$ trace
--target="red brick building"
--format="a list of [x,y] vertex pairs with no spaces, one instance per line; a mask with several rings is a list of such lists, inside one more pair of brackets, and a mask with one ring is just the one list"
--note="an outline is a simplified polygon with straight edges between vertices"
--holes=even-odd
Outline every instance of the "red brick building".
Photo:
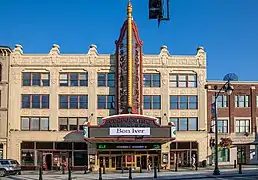
[[[258,142],[257,137],[258,103],[258,82],[242,81],[244,82],[232,82],[234,90],[230,96],[222,92],[217,99],[217,113],[219,137],[219,142],[221,138],[230,138],[232,141],[232,146],[229,148],[219,148],[219,160],[220,164],[233,164],[234,160],[241,161],[245,164],[258,164]],[[210,138],[210,142],[212,142],[214,138],[215,127],[214,126],[215,122],[212,118],[211,110],[214,99],[215,94],[214,89],[218,90],[222,87],[225,82],[221,81],[209,81],[207,84],[207,91],[208,89],[207,98],[207,127]],[[212,153],[212,146],[210,148]]]

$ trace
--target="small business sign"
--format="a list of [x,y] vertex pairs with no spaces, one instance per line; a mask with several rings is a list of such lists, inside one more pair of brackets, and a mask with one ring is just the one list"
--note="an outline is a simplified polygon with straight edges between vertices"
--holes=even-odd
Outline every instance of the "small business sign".
[[150,128],[146,128],[134,127],[130,127],[132,128],[126,127],[122,128],[118,127],[117,128],[111,127],[113,128],[109,128],[109,135],[114,136],[149,136],[150,134]]
[[97,149],[99,150],[116,149],[153,149],[160,150],[161,148],[161,144],[144,143],[126,143],[120,144],[122,143],[117,144],[115,143],[107,143],[105,144],[97,144]]

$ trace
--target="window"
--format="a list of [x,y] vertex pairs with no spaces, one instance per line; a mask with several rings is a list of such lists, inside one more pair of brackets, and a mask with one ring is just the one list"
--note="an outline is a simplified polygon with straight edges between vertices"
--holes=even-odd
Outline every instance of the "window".
[[103,122],[103,117],[97,117],[97,121],[98,125],[101,125]]
[[98,109],[115,109],[115,96],[113,95],[98,95],[98,103],[97,101],[98,105]]
[[[218,133],[228,133],[228,120],[217,120],[218,126]],[[213,120],[212,122],[211,120],[212,132],[215,132],[215,121]]]
[[98,80],[97,84],[98,82],[98,87],[114,87],[115,85],[115,74],[113,73],[98,73]]
[[22,94],[22,108],[31,108],[44,109],[48,109],[49,107],[49,95],[34,95],[26,94]]
[[159,95],[145,95],[144,98],[144,109],[161,109],[161,96]]
[[[225,95],[221,95],[217,97],[217,108],[224,108],[228,107],[228,102],[227,97],[229,97]],[[212,102],[216,101],[215,100],[215,96],[212,96]]]
[[242,120],[236,120],[236,126],[235,124],[236,129],[236,133],[241,133],[250,132],[250,120],[244,120],[240,119]]
[[59,98],[59,108],[62,109],[88,109],[88,95],[60,95]]
[[48,131],[49,129],[49,118],[47,117],[21,117],[21,130],[24,131]]
[[76,131],[83,130],[83,124],[88,121],[88,118],[86,117],[69,117],[71,118],[64,117],[60,117],[59,120],[59,131]]
[[33,73],[27,72],[23,72],[22,75],[22,86],[49,86],[50,84],[50,73],[37,72]]
[[160,87],[160,74],[156,74],[158,73],[154,74],[146,73],[144,75],[144,87]]
[[224,148],[218,150],[218,161],[221,162],[229,162],[230,160],[230,150],[228,148],[224,147]]
[[80,73],[60,73],[59,76],[59,85],[62,86],[71,86],[75,87],[80,86],[84,86],[84,87],[88,86],[88,72],[84,72]]
[[189,117],[187,118],[170,118],[170,122],[173,122],[178,131],[197,131],[198,129],[198,118],[194,117]]
[[236,94],[235,99],[235,107],[240,107],[241,108],[246,107],[250,107],[249,99],[249,95],[239,95],[237,96]]
[[173,88],[174,87],[197,87],[197,75],[195,74],[170,74],[169,77],[169,87]]
[[198,100],[197,96],[170,96],[170,109],[198,109]]

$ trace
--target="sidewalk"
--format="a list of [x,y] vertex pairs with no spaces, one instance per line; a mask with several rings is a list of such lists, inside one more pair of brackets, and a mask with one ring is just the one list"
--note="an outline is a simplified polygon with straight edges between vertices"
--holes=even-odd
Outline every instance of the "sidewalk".
[[[235,168],[234,171],[226,169],[221,169],[221,175],[215,176],[214,177],[213,172],[212,170],[202,171],[187,171],[175,172],[169,171],[157,173],[157,180],[173,180],[178,179],[176,180],[193,179],[211,179],[233,177],[240,177],[238,178],[244,177],[242,178],[249,176],[256,176],[257,178],[254,179],[258,179],[258,171],[256,169],[254,170],[243,170],[243,174],[238,174],[238,172]],[[129,175],[128,172],[126,173],[111,173],[103,174],[102,176],[103,180],[119,180],[128,179]],[[90,180],[98,180],[100,175],[96,174],[84,174],[82,173],[78,174],[77,172],[73,172],[72,175],[72,179],[75,180],[81,180],[85,179]],[[152,180],[154,176],[154,172],[152,171],[153,172],[133,173],[132,175],[133,179],[136,180]],[[69,174],[63,174],[65,175],[58,173],[60,174],[45,174],[43,175],[43,179],[52,180],[63,180],[67,179],[68,175]],[[28,179],[33,180],[37,180],[38,178],[38,174],[33,174],[31,175],[27,174],[23,174],[20,176],[10,177],[11,179],[22,180],[26,180]]]
[[[193,170],[189,167],[183,168],[178,168],[178,170],[179,171],[175,172],[175,169],[162,170],[158,173],[164,174],[169,173],[182,173],[180,172],[189,173],[196,173],[196,172],[200,173],[211,172],[214,170],[214,166],[209,166],[205,168],[199,166],[197,171]],[[230,172],[234,172],[234,171],[238,172],[238,165],[236,169],[232,166],[219,166],[219,167],[221,171]],[[242,167],[243,173],[244,171],[253,170],[258,170],[258,165],[246,165]],[[56,175],[62,175],[62,171],[43,171],[43,174]],[[22,174],[25,175],[35,175],[39,173],[39,171],[22,171]],[[83,176],[84,172],[85,171],[72,171],[72,174],[76,174],[77,175],[82,174]],[[114,172],[108,172],[107,170],[106,174],[122,174],[120,169],[120,171]],[[141,173],[135,172],[132,173],[134,174],[146,174],[152,173],[145,170]],[[128,174],[129,172],[128,170],[124,170],[124,174]],[[93,173],[88,173],[91,174],[98,174],[98,172],[91,172]],[[65,174],[69,173],[66,170]],[[153,173],[153,170],[152,171]]]

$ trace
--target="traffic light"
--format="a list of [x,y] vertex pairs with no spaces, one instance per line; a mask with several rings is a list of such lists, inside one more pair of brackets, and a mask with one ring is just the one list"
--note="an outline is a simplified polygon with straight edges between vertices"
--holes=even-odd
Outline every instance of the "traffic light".
[[161,21],[164,20],[168,20],[170,19],[169,14],[169,0],[149,0],[149,19],[157,19],[158,21],[158,26],[159,26]]
[[162,1],[164,0],[149,0],[149,19],[156,19],[163,18],[163,5]]

